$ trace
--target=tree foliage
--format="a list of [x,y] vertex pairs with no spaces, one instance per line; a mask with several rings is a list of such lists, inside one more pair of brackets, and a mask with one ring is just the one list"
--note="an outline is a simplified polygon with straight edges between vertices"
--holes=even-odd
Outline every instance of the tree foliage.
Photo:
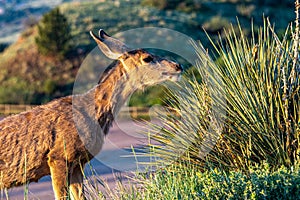
[[38,26],[38,35],[35,40],[37,45],[40,52],[47,55],[64,55],[69,52],[70,46],[70,41],[71,35],[70,31],[70,26],[68,22],[66,17],[60,12],[59,8],[57,8],[44,15],[41,21]]

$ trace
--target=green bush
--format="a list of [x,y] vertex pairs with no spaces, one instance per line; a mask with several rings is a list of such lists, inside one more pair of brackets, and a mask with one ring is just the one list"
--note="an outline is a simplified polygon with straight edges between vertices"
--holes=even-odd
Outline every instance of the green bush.
[[3,84],[0,87],[0,103],[3,104],[7,103],[12,104],[30,104],[33,99],[34,94],[33,90],[29,84],[21,79],[16,77],[12,77]]
[[55,81],[51,79],[47,79],[44,83],[43,87],[43,91],[48,95],[50,95],[54,92],[57,87],[57,85]]
[[203,24],[203,26],[204,30],[212,33],[219,32],[223,30],[224,28],[228,28],[230,27],[230,23],[227,19],[222,17],[222,16],[217,15],[212,17],[207,21]]
[[65,55],[70,49],[71,29],[66,17],[60,12],[59,8],[57,8],[52,10],[48,13],[44,15],[42,19],[40,24],[38,26],[38,31],[39,35],[35,38],[36,43],[40,52],[44,54],[57,55]]
[[300,103],[299,99],[300,87],[299,59],[294,66],[294,56],[291,52],[296,41],[292,37],[292,41],[288,41],[291,34],[286,34],[281,41],[266,20],[265,26],[260,28],[257,33],[252,32],[252,38],[248,39],[244,34],[242,28],[237,34],[233,28],[225,31],[225,41],[221,40],[218,45],[213,43],[219,61],[215,62],[210,59],[203,47],[195,45],[199,58],[198,70],[204,81],[200,83],[195,79],[185,79],[169,92],[174,96],[171,106],[178,112],[178,116],[162,116],[163,128],[154,126],[152,138],[162,144],[161,146],[155,145],[151,146],[156,157],[160,157],[162,163],[179,159],[187,160],[191,158],[193,162],[203,166],[204,160],[209,161],[219,166],[247,170],[253,165],[265,161],[275,168],[282,165],[291,166],[300,157]]
[[4,43],[0,43],[0,53],[4,51],[9,45],[10,44]]
[[[193,165],[177,164],[171,166],[166,169],[159,169],[156,173],[147,175],[141,175],[137,177],[137,182],[143,184],[143,189],[137,186],[132,184],[130,189],[126,189],[122,188],[121,199],[143,199],[152,200],[156,199],[160,200],[189,199],[199,200],[222,199],[285,199],[295,200],[300,199],[300,171],[299,164],[292,168],[280,167],[278,170],[272,171],[268,165],[262,165],[262,168],[256,167],[251,167],[249,173],[245,174],[241,171],[235,171],[225,172],[216,168],[201,172],[197,168],[191,167]],[[120,197],[114,197],[114,199],[120,199]]]

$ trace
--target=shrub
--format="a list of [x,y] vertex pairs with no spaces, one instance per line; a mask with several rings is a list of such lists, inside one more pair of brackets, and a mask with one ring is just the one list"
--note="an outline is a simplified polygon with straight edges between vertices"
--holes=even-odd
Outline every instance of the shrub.
[[9,45],[10,44],[4,43],[0,43],[0,53],[4,51]]
[[60,12],[59,8],[57,8],[44,15],[39,25],[38,26],[38,35],[35,40],[37,45],[40,52],[44,54],[59,55],[64,55],[68,52],[70,48],[70,44],[69,42],[71,38],[70,29],[70,25],[69,25],[66,17]]
[[30,103],[33,99],[34,93],[30,85],[26,82],[21,79],[16,77],[11,77],[13,78],[8,79],[5,83],[0,86],[0,103],[5,104],[5,103],[16,104],[26,104]]
[[[157,171],[155,174],[150,174],[146,176],[143,174],[137,177],[137,183],[143,183],[143,189],[135,185],[131,185],[131,189],[122,188],[121,199],[196,199],[233,199],[271,199],[289,199],[293,200],[300,199],[300,169],[298,164],[292,168],[280,167],[278,170],[272,171],[266,163],[262,168],[255,167],[251,167],[248,175],[243,173],[242,171],[235,171],[225,172],[219,169],[215,168],[202,172],[191,165],[179,164],[181,165],[172,165],[166,169]],[[120,199],[120,197],[116,197],[113,199]]]
[[300,146],[300,107],[299,94],[300,86],[299,82],[300,72],[298,58],[294,66],[294,56],[291,52],[296,41],[292,37],[292,41],[288,41],[289,36],[287,32],[281,41],[265,19],[265,25],[259,29],[257,33],[252,32],[252,38],[246,38],[241,28],[237,35],[233,29],[225,31],[225,41],[220,40],[219,45],[213,44],[219,60],[215,62],[210,59],[203,47],[196,45],[199,61],[198,70],[204,80],[200,83],[195,79],[188,79],[177,84],[176,88],[170,90],[173,101],[172,105],[181,118],[174,116],[170,117],[162,115],[163,128],[154,126],[152,138],[164,145],[155,145],[151,146],[155,156],[160,158],[160,163],[171,162],[177,159],[189,160],[191,158],[193,162],[203,166],[206,161],[223,167],[236,168],[248,170],[250,166],[266,161],[273,167],[284,165],[288,166],[299,160]]
[[46,95],[50,95],[54,92],[57,87],[57,85],[55,81],[51,79],[47,79],[44,83],[43,87],[43,91],[44,91]]
[[217,15],[210,18],[210,19],[203,24],[203,29],[206,29],[204,30],[212,33],[216,33],[221,31],[225,28],[228,28],[230,26],[230,22],[225,18],[224,18],[221,16]]
[[238,14],[245,17],[250,18],[251,18],[253,11],[255,11],[255,7],[256,9],[255,5],[251,4],[253,5],[249,5],[239,4],[241,5],[237,5],[236,8]]

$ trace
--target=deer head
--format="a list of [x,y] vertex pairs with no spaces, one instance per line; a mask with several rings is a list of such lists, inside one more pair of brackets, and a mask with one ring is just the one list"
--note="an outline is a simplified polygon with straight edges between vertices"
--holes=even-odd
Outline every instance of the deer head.
[[140,83],[142,87],[159,83],[167,80],[176,81],[180,76],[183,70],[180,64],[154,55],[142,49],[138,49],[134,50],[130,49],[127,45],[120,41],[116,39],[111,37],[107,34],[100,28],[98,36],[97,36],[91,31],[90,33],[91,35],[97,43],[100,49],[107,57],[111,59],[120,61],[125,69],[127,74],[135,78],[137,83]]

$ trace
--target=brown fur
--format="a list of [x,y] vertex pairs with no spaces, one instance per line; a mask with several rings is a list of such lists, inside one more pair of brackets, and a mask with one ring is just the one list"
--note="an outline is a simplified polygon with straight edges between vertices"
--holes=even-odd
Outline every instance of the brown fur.
[[[131,93],[136,89],[169,79],[159,76],[155,77],[155,73],[160,69],[149,69],[149,72],[145,71],[139,71],[139,66],[143,65],[143,58],[152,55],[142,50],[126,53],[119,58],[100,80],[99,84],[85,94],[60,98],[26,112],[6,118],[0,122],[0,189],[7,188],[39,180],[43,176],[51,174],[53,187],[56,199],[64,199],[67,197],[68,185],[72,194],[75,199],[83,199],[82,180],[83,182],[82,168],[84,168],[84,164],[100,151],[103,143],[105,134],[107,134],[112,123],[115,115]],[[156,63],[165,63],[167,66],[160,66],[162,71],[176,72],[181,71],[179,64],[153,56]],[[148,78],[145,74],[149,74]]]

